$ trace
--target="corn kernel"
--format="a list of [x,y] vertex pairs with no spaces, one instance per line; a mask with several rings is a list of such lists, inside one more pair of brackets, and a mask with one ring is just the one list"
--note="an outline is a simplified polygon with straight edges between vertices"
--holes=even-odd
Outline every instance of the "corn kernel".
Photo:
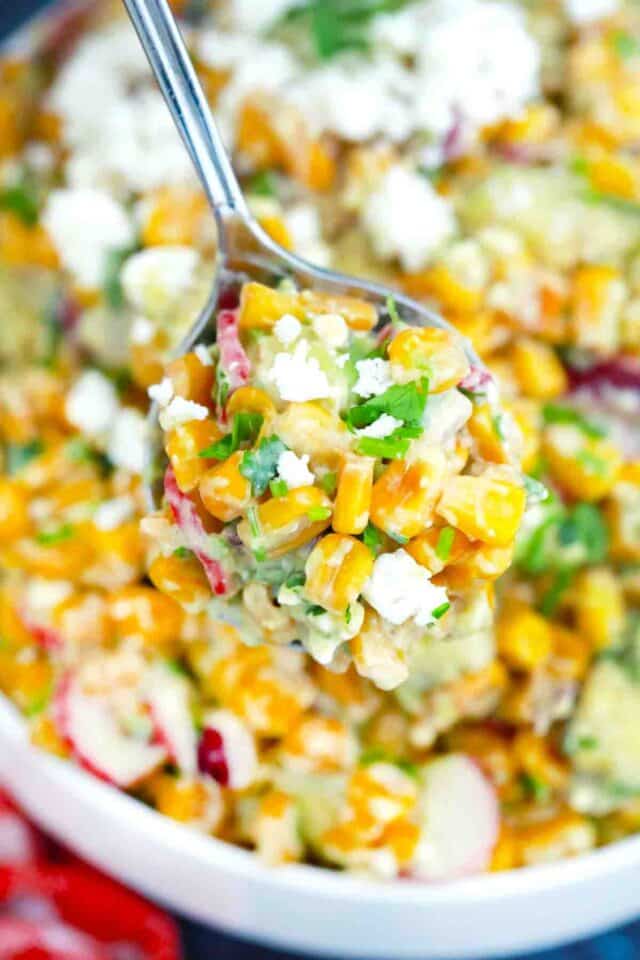
[[241,450],[234,452],[226,461],[208,469],[199,482],[199,493],[206,508],[212,516],[224,522],[228,522],[241,516],[251,501],[251,484],[239,470],[244,454]]
[[123,639],[133,638],[140,641],[152,651],[159,651],[165,655],[173,655],[178,643],[183,622],[183,613],[179,605],[168,596],[150,587],[144,586],[129,586],[112,593],[109,598],[108,607],[109,615],[114,625],[116,635]]
[[585,265],[578,268],[574,276],[570,312],[573,338],[578,346],[604,354],[610,354],[616,350],[619,340],[620,313],[626,296],[626,289],[619,270],[615,268],[601,265]]
[[497,463],[508,463],[508,456],[502,436],[499,422],[493,409],[489,404],[475,404],[472,415],[467,423],[467,427],[474,441],[478,456],[487,461]]
[[350,454],[345,457],[340,474],[335,500],[332,525],[336,532],[346,534],[361,534],[368,524],[372,495],[375,460],[372,458],[356,456]]
[[553,478],[563,490],[576,499],[587,501],[597,501],[606,496],[612,489],[617,480],[622,462],[621,452],[611,442],[605,439],[585,435],[578,427],[568,424],[555,424],[544,430],[543,443],[543,451]]
[[261,414],[266,422],[275,414],[275,407],[272,400],[265,391],[255,387],[243,386],[235,390],[231,395],[226,406],[226,413],[229,420],[237,413],[245,412]]
[[274,428],[277,434],[289,448],[294,450],[298,455],[309,455],[312,467],[319,465],[333,470],[340,466],[343,454],[348,450],[351,442],[351,436],[344,422],[335,414],[312,402],[290,403],[284,412],[278,415]]
[[[316,487],[307,486],[290,490],[285,496],[271,498],[257,506],[255,520],[257,532],[252,531],[252,526],[247,519],[243,519],[238,526],[238,534],[245,544],[253,549],[260,548],[273,558],[295,549],[313,539],[325,530],[331,523],[332,504],[328,497]],[[317,515],[323,519],[312,519]]]
[[552,638],[551,627],[547,620],[525,603],[513,600],[505,603],[498,617],[496,634],[499,654],[514,668],[525,671],[531,671],[548,659],[552,649]]
[[449,524],[458,528],[471,540],[481,540],[494,546],[508,546],[513,540],[519,527],[525,509],[526,495],[524,488],[513,481],[489,470],[480,476],[467,475],[450,478],[437,505],[437,513]]
[[176,395],[193,402],[206,406],[211,404],[213,390],[215,378],[215,370],[213,365],[205,365],[195,353],[187,353],[171,362],[167,368],[167,375],[171,380]]
[[441,392],[457,385],[469,371],[469,364],[461,342],[453,333],[431,327],[411,328],[403,330],[394,337],[388,348],[388,355],[391,362],[406,372],[410,372],[413,379],[428,375],[430,392],[435,393]]
[[582,680],[586,674],[591,659],[592,651],[589,641],[583,634],[569,629],[553,622],[551,626],[552,636],[552,650],[549,668],[555,676],[572,680]]
[[351,329],[365,332],[371,330],[376,324],[378,319],[376,310],[373,304],[359,298],[345,295],[328,294],[318,290],[304,290],[300,296],[301,304],[305,312],[313,314],[340,314]]
[[186,188],[176,187],[163,187],[150,197],[150,208],[142,227],[142,242],[144,246],[173,245],[181,245],[194,246],[198,244],[207,212],[207,204],[203,194]]
[[434,525],[410,541],[405,548],[410,555],[433,575],[439,573],[447,565],[459,563],[473,550],[473,546],[465,535],[452,527]]
[[431,523],[435,506],[443,488],[447,473],[446,462],[443,452],[435,449],[428,460],[424,459],[412,463],[402,460],[395,460],[388,466],[373,487],[371,506],[371,518],[373,523],[389,535],[409,539],[418,536]]
[[189,610],[199,611],[203,609],[211,599],[211,589],[203,569],[198,560],[193,556],[179,557],[174,554],[169,556],[159,555],[151,562],[148,572],[148,576],[156,588],[173,599],[183,607]]
[[216,422],[212,419],[198,421],[194,420],[179,425],[169,432],[166,438],[166,451],[180,490],[186,493],[195,489],[211,465],[211,461],[200,456],[200,452],[217,442],[223,435]]
[[574,585],[574,600],[576,623],[579,633],[590,645],[594,651],[600,651],[613,645],[622,633],[625,620],[625,603],[621,585],[613,571],[605,567],[595,567],[581,571],[576,578]]
[[239,329],[256,329],[269,330],[285,314],[290,314],[304,320],[304,310],[301,304],[299,294],[285,292],[254,282],[250,282],[243,285],[241,293],[239,319]]
[[4,542],[29,535],[32,527],[28,509],[28,500],[26,492],[19,484],[6,477],[0,476],[0,537]]
[[513,347],[512,358],[515,375],[520,388],[525,396],[541,400],[549,400],[564,394],[568,387],[568,379],[565,369],[552,347],[547,344],[528,338],[519,338]]
[[352,537],[340,534],[328,534],[317,543],[308,558],[305,566],[306,580],[304,590],[305,594],[312,602],[336,613],[344,613],[347,609],[359,596],[372,571],[374,559],[370,550],[360,541]]

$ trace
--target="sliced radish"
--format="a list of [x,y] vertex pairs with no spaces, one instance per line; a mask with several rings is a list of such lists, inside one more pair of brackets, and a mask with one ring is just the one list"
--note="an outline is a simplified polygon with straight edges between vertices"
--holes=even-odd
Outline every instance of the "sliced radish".
[[19,865],[33,862],[38,856],[40,851],[40,846],[35,830],[16,812],[8,808],[4,809],[0,807],[0,866],[7,865]]
[[0,960],[16,960],[31,956],[51,960],[108,960],[108,954],[105,948],[100,946],[93,938],[61,923],[39,923],[11,916],[0,916]]
[[197,765],[196,755],[197,749],[196,733],[192,715],[188,684],[184,678],[179,676],[163,664],[155,664],[148,672],[143,683],[143,696],[148,703],[157,739],[167,750],[171,760],[183,774],[191,776],[196,773]]
[[499,807],[495,791],[478,767],[468,756],[455,754],[432,762],[426,768],[421,803],[423,826],[413,874],[417,879],[428,881],[449,880],[481,872],[488,867],[498,834],[499,824]]
[[166,747],[136,738],[122,730],[107,700],[101,696],[90,696],[84,693],[77,678],[70,673],[63,678],[54,697],[54,720],[61,736],[65,738],[80,763],[95,775],[122,788],[129,788],[153,772],[167,757]]
[[230,391],[247,384],[250,376],[250,361],[240,341],[238,325],[238,310],[221,310],[217,316],[216,339],[219,349],[219,364],[228,377]]
[[230,578],[219,561],[211,557],[209,536],[206,531],[191,499],[179,489],[173,470],[169,465],[165,473],[164,482],[165,495],[178,526],[183,533],[186,545],[196,556],[202,565],[213,593],[217,595],[224,595],[230,592],[231,587]]
[[474,394],[487,394],[495,389],[495,382],[491,374],[480,367],[475,366],[471,366],[470,370],[460,382],[457,386]]
[[221,786],[236,790],[244,789],[254,780],[257,770],[257,757],[255,743],[252,733],[234,713],[224,708],[209,712],[204,719],[204,727],[198,747],[198,765],[201,772],[217,781]]

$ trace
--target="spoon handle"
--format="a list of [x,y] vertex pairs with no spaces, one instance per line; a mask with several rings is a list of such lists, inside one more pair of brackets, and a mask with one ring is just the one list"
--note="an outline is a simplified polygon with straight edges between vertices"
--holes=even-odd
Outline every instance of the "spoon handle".
[[246,219],[248,213],[244,199],[207,101],[172,13],[166,0],[123,0],[129,15],[180,134],[191,157],[210,203],[219,220],[232,211]]

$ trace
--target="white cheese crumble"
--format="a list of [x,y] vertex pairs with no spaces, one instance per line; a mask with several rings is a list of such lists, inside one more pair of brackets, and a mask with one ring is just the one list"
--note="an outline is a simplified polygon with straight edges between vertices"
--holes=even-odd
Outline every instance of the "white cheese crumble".
[[565,0],[565,8],[568,15],[572,22],[579,25],[590,23],[610,16],[617,12],[620,5],[619,0]]
[[42,216],[43,223],[53,242],[63,265],[81,286],[87,288],[98,288],[103,281],[109,251],[129,246],[134,240],[134,227],[124,207],[103,191],[89,188],[53,189],[47,200]]
[[278,319],[274,325],[274,333],[276,337],[283,345],[287,346],[293,343],[299,336],[302,329],[302,325],[296,317],[290,314],[285,314]]
[[445,588],[433,585],[425,568],[421,566],[402,548],[393,553],[382,554],[376,559],[372,573],[363,590],[363,595],[366,600],[381,616],[392,624],[399,625],[411,619],[419,626],[426,626],[434,622],[433,611],[448,601]]
[[467,423],[473,412],[473,405],[469,399],[457,389],[453,388],[438,394],[432,394],[428,398],[423,417],[424,429],[421,440],[427,443],[445,447],[452,445],[463,426]]
[[258,764],[254,738],[247,726],[231,710],[219,709],[207,713],[204,718],[204,728],[216,730],[223,742],[224,756],[227,767],[229,778],[228,786],[232,789],[237,790],[244,789],[250,785],[255,778],[257,772]]
[[355,363],[358,379],[353,389],[361,397],[366,398],[379,395],[383,393],[392,386],[391,367],[390,363],[381,358],[372,358],[358,361]]
[[104,433],[109,429],[117,413],[119,405],[117,393],[113,383],[97,370],[87,370],[75,381],[66,398],[65,409],[66,416],[71,425],[90,437],[94,437]]
[[174,395],[174,389],[172,381],[169,377],[164,377],[159,383],[151,385],[148,389],[147,392],[151,400],[155,401],[162,407],[166,407],[170,402]]
[[277,469],[279,478],[285,482],[289,489],[293,489],[305,486],[313,485],[315,481],[315,476],[308,467],[309,459],[308,455],[297,456],[292,450],[286,450],[281,453],[278,460]]
[[338,349],[347,345],[349,338],[349,329],[344,319],[341,315],[333,313],[317,315],[312,317],[312,326],[317,336],[330,347],[334,349]]
[[146,423],[144,416],[136,409],[128,407],[124,407],[117,412],[111,430],[107,450],[107,455],[114,465],[135,474],[142,474],[145,463]]
[[96,527],[103,531],[110,531],[116,529],[129,520],[135,515],[135,502],[131,497],[123,496],[108,500],[100,504],[93,515],[93,522]]
[[135,318],[131,327],[130,334],[130,339],[133,344],[140,345],[145,345],[150,343],[154,338],[156,328],[152,322],[144,317],[140,316]]
[[383,414],[371,424],[355,432],[360,436],[381,439],[390,435],[399,427],[403,425],[403,421],[389,414]]
[[199,260],[199,254],[190,247],[179,245],[168,245],[148,248],[132,255],[124,263],[121,274],[121,281],[126,298],[133,307],[144,313],[159,304],[164,305],[179,301],[189,290],[193,283]]
[[276,354],[269,375],[275,384],[281,399],[290,402],[302,402],[315,399],[321,399],[329,397],[331,393],[330,385],[327,376],[321,369],[317,359],[308,355],[309,346],[305,340],[297,344],[292,354],[284,352]]
[[456,219],[450,202],[439,195],[424,176],[397,163],[388,170],[378,187],[369,195],[361,215],[363,224],[377,256],[383,260],[398,259],[406,272],[416,272],[423,268],[431,256],[456,230]]
[[233,26],[243,30],[259,33],[272,24],[291,8],[299,5],[297,0],[231,0],[228,9],[228,15]]
[[205,420],[209,414],[209,410],[206,406],[187,400],[179,396],[175,396],[161,412],[159,416],[160,424],[165,431],[170,431],[185,423],[196,420]]
[[208,367],[213,366],[213,360],[209,350],[204,344],[199,344],[195,346],[194,351],[195,355],[203,366]]
[[322,237],[322,229],[318,209],[310,203],[299,203],[289,208],[284,215],[285,225],[293,243],[294,251],[299,255],[320,266],[328,266],[330,261],[330,252]]

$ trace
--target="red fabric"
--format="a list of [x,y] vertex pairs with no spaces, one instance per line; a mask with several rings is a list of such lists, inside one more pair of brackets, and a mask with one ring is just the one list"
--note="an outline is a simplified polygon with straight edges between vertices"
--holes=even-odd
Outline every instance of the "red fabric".
[[[177,929],[173,921],[161,910],[72,856],[58,853],[55,861],[44,856],[48,848],[44,839],[32,846],[32,860],[16,864],[0,863],[0,960],[111,960],[113,947],[125,944],[138,952],[141,960],[180,960],[181,953]],[[10,800],[0,793],[0,810],[19,815]],[[25,819],[25,830],[35,832]]]

